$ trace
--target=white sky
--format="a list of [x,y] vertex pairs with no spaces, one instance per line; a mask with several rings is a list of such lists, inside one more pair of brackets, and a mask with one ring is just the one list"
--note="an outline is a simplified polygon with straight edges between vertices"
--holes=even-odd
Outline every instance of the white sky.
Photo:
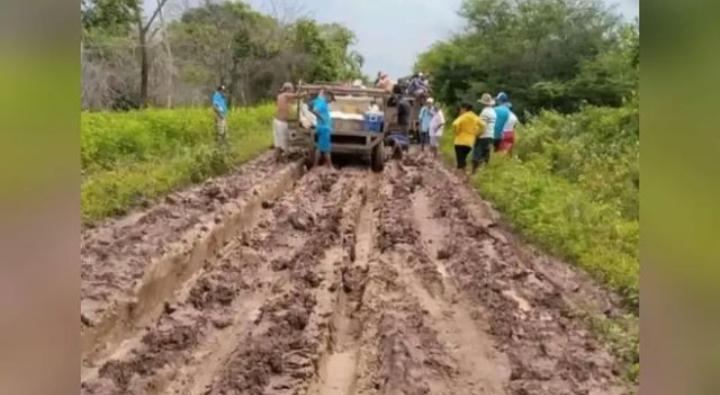
[[[324,23],[340,22],[355,32],[358,41],[355,47],[365,58],[364,73],[372,77],[380,70],[387,71],[393,78],[408,75],[418,55],[435,42],[443,39],[462,29],[463,21],[457,14],[462,0],[245,0],[259,11],[278,14],[281,18],[286,13],[295,14],[300,13]],[[616,6],[618,11],[627,19],[634,19],[639,13],[639,0],[602,0]],[[173,3],[186,5],[199,2],[195,0],[170,0],[169,4]],[[147,7],[158,0],[144,0]]]

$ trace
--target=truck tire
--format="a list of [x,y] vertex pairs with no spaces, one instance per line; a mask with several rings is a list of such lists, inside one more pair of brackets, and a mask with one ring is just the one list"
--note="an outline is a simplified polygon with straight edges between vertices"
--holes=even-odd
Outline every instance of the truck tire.
[[383,141],[379,141],[381,142],[375,146],[372,151],[371,158],[371,169],[375,172],[381,172],[384,170],[385,158],[385,146]]

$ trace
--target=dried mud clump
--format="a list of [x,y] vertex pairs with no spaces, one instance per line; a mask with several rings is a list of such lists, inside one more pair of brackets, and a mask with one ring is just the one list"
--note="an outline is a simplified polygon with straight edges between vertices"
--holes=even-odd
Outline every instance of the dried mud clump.
[[226,284],[213,281],[207,278],[203,277],[197,283],[190,292],[188,302],[198,310],[203,310],[218,306],[229,306],[238,294],[238,290],[233,286]]
[[295,392],[283,392],[297,387],[314,375],[316,358],[310,357],[317,354],[319,345],[308,337],[305,332],[316,304],[315,300],[308,291],[301,289],[283,295],[266,305],[262,317],[256,328],[233,354],[221,377],[208,394],[258,394],[277,393],[267,391],[271,381],[279,383],[273,390],[290,394]]

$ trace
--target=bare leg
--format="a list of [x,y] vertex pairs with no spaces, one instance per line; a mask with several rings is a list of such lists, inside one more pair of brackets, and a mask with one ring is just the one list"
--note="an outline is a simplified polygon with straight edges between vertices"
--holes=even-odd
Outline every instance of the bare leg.
[[329,153],[325,153],[328,167],[332,169],[334,168],[332,163],[331,154]]

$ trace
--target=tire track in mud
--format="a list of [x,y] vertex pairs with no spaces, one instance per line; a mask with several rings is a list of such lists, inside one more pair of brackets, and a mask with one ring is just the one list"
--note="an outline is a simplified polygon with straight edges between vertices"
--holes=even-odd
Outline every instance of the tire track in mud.
[[163,302],[172,295],[176,288],[192,276],[237,232],[253,224],[264,200],[273,199],[289,188],[294,180],[301,176],[298,164],[283,164],[274,162],[271,155],[266,154],[252,161],[228,177],[213,179],[186,191],[174,192],[154,206],[131,214],[124,218],[112,219],[97,227],[84,229],[81,238],[81,340],[84,369],[94,366],[94,360],[106,356],[140,327],[150,324],[161,313]]
[[443,267],[429,257],[430,248],[423,241],[437,232],[442,232],[443,228],[423,226],[420,220],[426,208],[415,204],[415,195],[423,191],[423,178],[421,174],[411,174],[403,165],[390,168],[390,182],[383,196],[384,206],[379,215],[380,275],[385,282],[396,289],[397,299],[380,308],[380,335],[391,339],[388,343],[379,345],[382,360],[378,369],[380,376],[374,378],[376,393],[489,394],[502,394],[508,376],[507,365],[493,348],[489,336],[477,327],[465,305],[458,303],[459,296]]
[[[210,264],[178,294],[178,304],[166,304],[164,315],[139,339],[134,339],[119,350],[95,372],[87,372],[83,378],[83,393],[175,393],[194,393],[202,380],[213,381],[217,372],[212,370],[227,365],[222,354],[228,354],[240,343],[248,343],[246,339],[267,314],[280,304],[300,298],[289,298],[290,292],[296,291],[297,282],[317,287],[322,280],[317,273],[306,267],[308,261],[334,242],[338,224],[342,214],[338,208],[345,205],[353,191],[354,177],[344,177],[342,181],[337,173],[315,173],[303,179],[296,189],[264,213],[255,230],[238,235],[240,247],[232,243],[220,262]],[[302,322],[302,315],[296,311],[289,314]],[[172,388],[174,392],[164,392]]]
[[559,279],[548,279],[545,271],[536,269],[541,261],[520,253],[477,205],[480,200],[436,162],[422,155],[390,162],[382,175],[348,167],[340,171],[317,169],[300,178],[295,187],[276,200],[265,202],[253,226],[241,230],[164,304],[161,314],[141,332],[129,334],[124,342],[82,372],[82,394],[220,394],[324,395],[515,394],[519,395],[622,394],[631,389],[618,377],[616,361],[572,312]]
[[[586,323],[575,314],[560,279],[547,278],[546,268],[536,268],[546,262],[541,259],[531,259],[508,241],[511,237],[495,226],[494,221],[488,217],[486,208],[477,206],[478,199],[468,199],[463,185],[441,168],[435,167],[427,172],[429,182],[434,186],[428,192],[435,208],[432,216],[451,230],[438,253],[459,285],[468,295],[471,302],[483,306],[487,312],[485,316],[498,349],[509,357],[511,373],[507,389],[512,394],[620,394],[633,393],[638,390],[621,378],[618,362],[589,330]],[[565,268],[570,272],[577,269]]]

